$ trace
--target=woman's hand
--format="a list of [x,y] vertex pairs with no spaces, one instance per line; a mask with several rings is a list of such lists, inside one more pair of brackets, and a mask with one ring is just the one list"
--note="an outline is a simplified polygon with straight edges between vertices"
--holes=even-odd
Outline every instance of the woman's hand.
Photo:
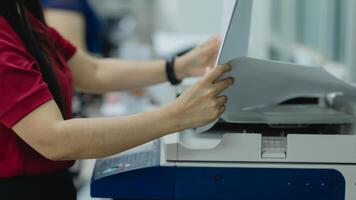
[[184,93],[172,104],[175,112],[175,118],[181,130],[192,128],[196,128],[209,123],[219,118],[225,110],[225,106],[227,102],[227,96],[219,96],[221,92],[228,88],[234,83],[234,79],[232,77],[221,80],[218,79],[227,72],[231,71],[231,66],[227,65],[214,67],[207,72],[203,78]]
[[220,45],[220,40],[218,37],[214,37],[209,40],[201,45],[192,50],[183,56],[180,57],[176,59],[175,68],[175,70],[177,78],[181,80],[187,77],[201,76],[205,73],[207,65],[208,66],[213,66],[215,63],[218,51],[218,49]]

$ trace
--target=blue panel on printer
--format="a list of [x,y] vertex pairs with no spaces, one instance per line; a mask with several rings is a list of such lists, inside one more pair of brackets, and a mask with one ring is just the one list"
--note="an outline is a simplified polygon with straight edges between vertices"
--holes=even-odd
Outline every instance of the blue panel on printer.
[[91,196],[94,197],[111,198],[139,200],[145,200],[174,199],[174,167],[151,167],[149,168],[136,170],[122,173],[118,173],[101,179],[92,181],[91,186]]
[[197,200],[218,199],[222,200],[226,199],[247,200],[259,200],[263,199],[272,200],[345,200],[345,181],[343,176],[336,170],[317,169],[285,169],[241,168],[211,168],[207,167],[203,168],[181,167],[176,169],[175,182],[175,199],[191,199]]
[[262,199],[285,200],[345,200],[345,181],[342,175],[336,170],[316,169],[280,169],[246,168],[225,168],[203,167],[155,167],[151,168],[137,170],[117,174],[92,182],[92,197],[100,197],[139,200],[150,199],[205,200],[214,199],[227,200],[233,199],[242,200],[258,200]]

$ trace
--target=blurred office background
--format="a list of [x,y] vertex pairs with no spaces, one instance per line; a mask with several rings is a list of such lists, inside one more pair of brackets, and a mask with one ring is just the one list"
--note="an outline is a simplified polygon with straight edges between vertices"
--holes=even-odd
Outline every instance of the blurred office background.
[[[249,53],[251,57],[292,62],[313,66],[323,66],[334,75],[349,81],[356,81],[356,24],[355,17],[356,1],[352,0],[254,0],[254,5],[251,32],[251,39]],[[234,0],[88,0],[102,22],[101,33],[101,48],[100,56],[107,56],[139,60],[156,59],[179,54],[186,51],[212,36],[218,34],[222,34],[227,25]],[[100,116],[127,115],[148,110],[174,99],[181,88],[172,88],[168,83],[150,88],[146,88],[135,91],[116,93],[105,95],[101,100],[82,108],[88,116]],[[79,199],[89,199],[89,192],[88,185],[94,161],[88,161],[83,164],[80,184]],[[188,87],[195,80],[188,80],[182,87]]]
[[[254,5],[250,55],[259,58],[287,61],[320,66],[335,66],[344,67],[352,64],[352,54],[347,54],[354,49],[351,47],[354,34],[353,25],[353,10],[355,3],[351,0],[254,0]],[[212,35],[219,34],[225,26],[223,21],[227,21],[234,0],[146,0],[142,1],[132,0],[91,0],[92,5],[102,18],[113,23],[117,19],[116,30],[111,33],[111,39],[119,49],[111,51],[110,55],[138,59],[155,58],[177,53],[191,47]]]

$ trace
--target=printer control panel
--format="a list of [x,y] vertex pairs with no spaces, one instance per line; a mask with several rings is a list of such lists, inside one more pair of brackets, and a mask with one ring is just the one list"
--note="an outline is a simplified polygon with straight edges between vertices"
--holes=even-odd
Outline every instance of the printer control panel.
[[115,174],[145,168],[156,166],[160,165],[160,144],[159,140],[143,145],[137,148],[112,157],[97,160],[95,166],[95,170],[93,175],[94,179],[98,179]]

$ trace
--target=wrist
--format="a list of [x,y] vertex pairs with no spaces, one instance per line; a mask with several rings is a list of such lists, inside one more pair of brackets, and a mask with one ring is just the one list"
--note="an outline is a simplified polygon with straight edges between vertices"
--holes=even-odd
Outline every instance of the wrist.
[[180,80],[184,80],[182,79],[189,77],[189,75],[186,69],[186,64],[183,58],[181,57],[177,57],[175,63],[174,68],[176,75],[175,73],[176,77]]
[[171,130],[171,132],[177,132],[183,130],[184,128],[181,118],[179,114],[180,112],[177,104],[175,103],[173,103],[171,104],[161,108],[163,113],[163,115],[167,125],[168,125]]

